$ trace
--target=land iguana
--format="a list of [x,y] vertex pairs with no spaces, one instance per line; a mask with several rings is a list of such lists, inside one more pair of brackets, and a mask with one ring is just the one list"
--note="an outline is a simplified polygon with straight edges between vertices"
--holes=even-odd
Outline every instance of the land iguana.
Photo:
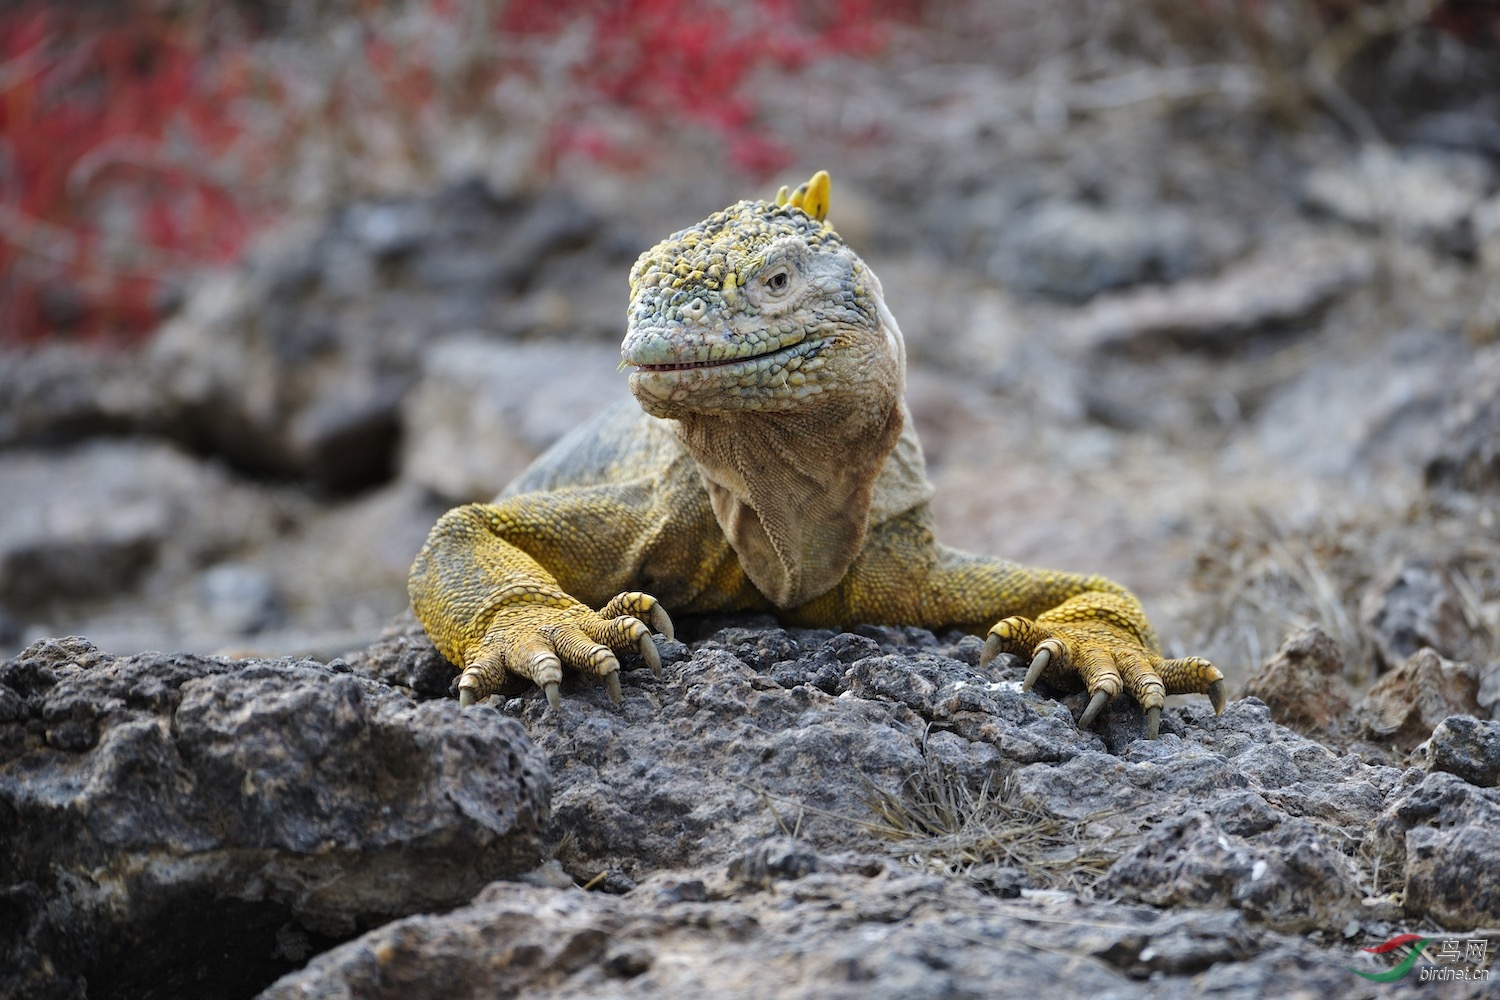
[[1026,689],[1039,680],[1092,695],[1077,723],[1087,728],[1110,700],[1127,691],[1146,712],[1145,736],[1156,737],[1165,694],[1204,693],[1221,712],[1225,695],[1222,673],[1204,658],[1166,659],[1136,597],[1104,577],[1042,570],[937,545],[922,453],[904,399],[905,345],[877,278],[828,222],[830,177],[821,171],[794,192],[738,203],[672,235],[643,254],[630,271],[628,325],[621,352],[632,394],[556,443],[494,501],[456,507],[437,521],[410,572],[409,589],[414,609],[439,651],[463,670],[457,684],[462,705],[485,698],[511,674],[534,681],[556,710],[564,668],[599,677],[619,703],[618,652],[636,649],[658,674],[661,664],[651,632],[674,635],[666,607],[685,613],[770,611],[791,626],[830,627],[860,623],[955,627],[986,636],[980,667],[1004,651],[1030,660]]

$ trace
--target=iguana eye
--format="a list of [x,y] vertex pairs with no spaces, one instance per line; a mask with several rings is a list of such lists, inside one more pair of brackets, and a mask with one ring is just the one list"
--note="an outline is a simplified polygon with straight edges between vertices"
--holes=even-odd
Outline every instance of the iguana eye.
[[764,283],[767,288],[773,292],[780,292],[785,291],[789,284],[790,279],[788,270],[783,267],[773,272],[764,279]]

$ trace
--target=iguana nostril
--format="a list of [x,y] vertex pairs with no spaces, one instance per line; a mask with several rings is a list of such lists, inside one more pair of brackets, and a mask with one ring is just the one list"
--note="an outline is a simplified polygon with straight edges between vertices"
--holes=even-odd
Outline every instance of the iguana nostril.
[[707,304],[700,296],[682,307],[682,314],[685,319],[696,320],[701,319],[705,314],[707,310]]

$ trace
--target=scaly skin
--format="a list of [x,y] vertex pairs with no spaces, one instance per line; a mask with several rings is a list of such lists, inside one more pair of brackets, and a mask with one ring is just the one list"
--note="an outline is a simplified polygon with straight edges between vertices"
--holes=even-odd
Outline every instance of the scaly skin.
[[1030,659],[1027,689],[1038,679],[1092,694],[1079,725],[1089,726],[1112,697],[1128,692],[1147,712],[1146,736],[1155,737],[1165,694],[1205,693],[1220,712],[1225,698],[1221,673],[1202,658],[1165,659],[1138,600],[1124,588],[1101,577],[1046,571],[952,550],[934,542],[923,458],[903,402],[905,362],[903,339],[876,277],[827,222],[829,180],[822,171],[791,195],[783,188],[774,202],[743,201],[664,241],[641,256],[630,274],[631,297],[622,354],[637,404],[616,405],[558,443],[494,503],[457,507],[439,520],[410,570],[412,605],[440,652],[461,667],[460,701],[487,697],[511,673],[538,684],[555,708],[564,667],[599,677],[619,702],[618,651],[637,650],[659,671],[652,631],[673,635],[666,607],[686,613],[770,611],[792,626],[833,627],[861,622],[962,628],[987,637],[981,665],[1004,651]]

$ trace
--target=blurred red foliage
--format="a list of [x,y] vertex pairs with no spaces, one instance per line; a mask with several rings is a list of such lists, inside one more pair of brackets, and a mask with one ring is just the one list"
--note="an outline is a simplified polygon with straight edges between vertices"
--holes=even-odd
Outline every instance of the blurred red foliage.
[[212,165],[239,139],[239,132],[218,110],[243,84],[233,69],[242,52],[210,54],[173,22],[157,18],[111,18],[53,7],[25,6],[0,14],[0,320],[0,341],[30,340],[62,330],[81,337],[129,336],[152,326],[161,307],[167,276],[195,263],[232,260],[252,227],[252,214]]
[[[788,0],[764,0],[735,7],[667,0],[522,0],[509,5],[501,15],[501,31],[520,35],[557,33],[583,15],[595,24],[594,45],[579,92],[589,98],[606,100],[653,120],[695,123],[715,130],[726,142],[730,163],[750,175],[766,175],[787,165],[791,155],[755,124],[757,108],[748,87],[754,73],[764,67],[793,72],[822,57],[833,55],[872,56],[886,45],[892,20],[912,18],[916,5],[866,0],[832,0],[822,6]],[[583,148],[595,156],[618,157],[626,152],[614,148],[596,130],[580,129],[563,120],[557,125],[551,146],[556,154]]]
[[[541,72],[524,57],[527,47],[586,25],[586,45],[539,143],[541,172],[578,155],[620,170],[643,166],[648,158],[601,127],[599,109],[630,115],[663,129],[708,128],[723,144],[728,164],[756,176],[784,166],[790,157],[758,119],[752,78],[762,68],[793,71],[827,55],[871,55],[884,45],[891,17],[909,17],[915,4],[857,0],[764,0],[727,4],[672,0],[517,0],[494,6],[446,0],[416,0],[408,5],[364,3],[358,12],[358,66],[337,63],[323,103],[296,104],[295,61],[273,59],[242,21],[212,19],[224,4],[176,5],[61,5],[29,2],[0,9],[0,343],[32,342],[56,336],[130,343],[151,332],[180,281],[196,267],[234,261],[252,233],[291,203],[285,189],[301,139],[341,126],[350,107],[374,108],[411,147],[421,122],[480,113],[506,75]],[[458,87],[439,77],[434,53],[392,26],[413,9],[435,23],[471,24],[478,8],[490,34]],[[370,153],[369,142],[347,141],[337,149],[345,157]],[[252,129],[247,109],[260,108]]]
[[[61,337],[131,343],[147,335],[193,269],[234,261],[254,232],[292,207],[419,183],[443,172],[440,153],[454,130],[476,122],[483,137],[524,133],[523,167],[543,176],[566,160],[582,158],[612,170],[637,170],[673,153],[672,134],[699,129],[714,137],[726,165],[760,180],[792,159],[767,120],[755,85],[765,72],[793,75],[823,59],[874,55],[887,45],[892,27],[922,17],[923,0],[360,0],[327,7],[339,30],[301,41],[257,33],[243,12],[292,8],[296,1],[165,3],[153,0],[76,4],[0,2],[0,345]],[[1438,0],[1427,14],[1430,24],[1463,40],[1500,38],[1500,15],[1493,0]],[[1274,19],[1276,0],[1196,0],[1196,7],[1231,25]],[[1305,0],[1304,7],[1328,25],[1389,0]],[[301,13],[324,8],[310,0]]]

